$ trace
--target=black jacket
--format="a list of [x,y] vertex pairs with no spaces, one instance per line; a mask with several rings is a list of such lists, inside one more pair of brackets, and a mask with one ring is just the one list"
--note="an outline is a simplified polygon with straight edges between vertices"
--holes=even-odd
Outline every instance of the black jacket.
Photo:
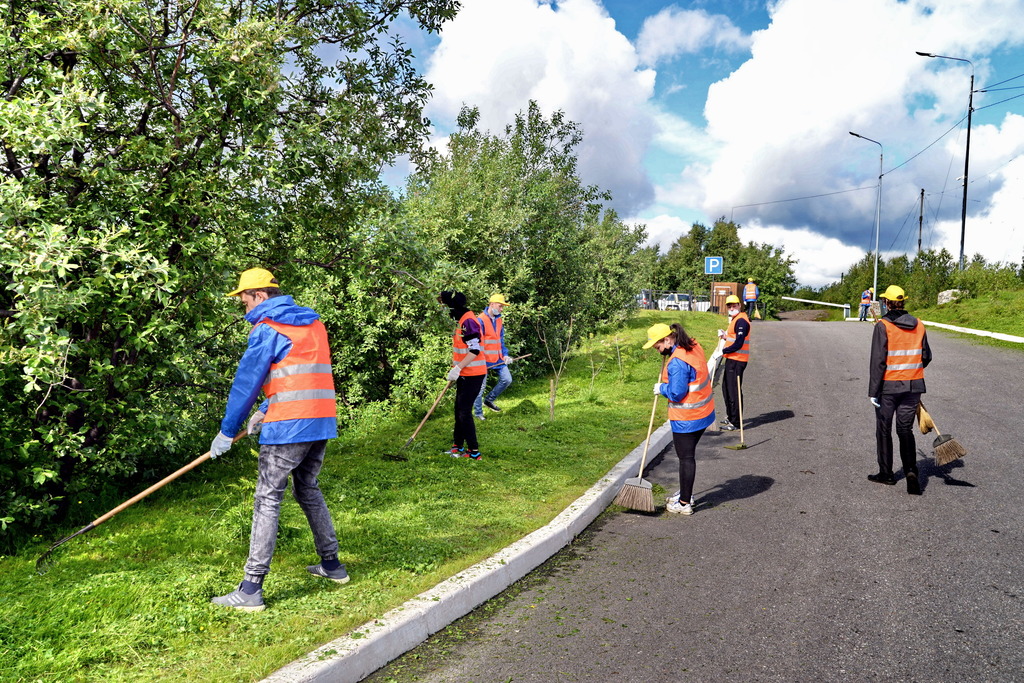
[[[926,393],[925,379],[905,381],[884,381],[888,349],[888,336],[885,324],[880,321],[874,325],[871,349],[868,396],[876,398],[883,394],[916,393]],[[902,310],[890,310],[882,317],[903,330],[913,330],[922,322]],[[922,363],[926,368],[931,361],[932,356],[926,332],[923,339]]]

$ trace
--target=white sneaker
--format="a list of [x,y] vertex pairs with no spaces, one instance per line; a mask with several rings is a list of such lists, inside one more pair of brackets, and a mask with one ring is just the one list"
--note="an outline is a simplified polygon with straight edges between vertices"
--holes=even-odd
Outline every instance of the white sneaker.
[[[666,503],[671,504],[673,503],[678,504],[680,496],[681,491],[678,490],[670,496],[666,498]],[[690,503],[691,507],[694,503],[694,499],[692,495],[691,496]]]
[[693,511],[692,504],[680,504],[678,500],[669,503],[666,508],[669,513],[688,515],[692,515]]

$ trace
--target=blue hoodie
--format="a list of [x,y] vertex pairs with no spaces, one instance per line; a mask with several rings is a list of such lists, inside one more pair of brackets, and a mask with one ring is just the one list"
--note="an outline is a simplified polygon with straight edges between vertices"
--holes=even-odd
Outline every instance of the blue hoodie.
[[[221,432],[226,435],[234,435],[241,429],[261,391],[272,364],[283,359],[291,349],[292,341],[268,325],[259,325],[252,330],[248,338],[248,346],[239,363],[228,398],[225,414],[221,424]],[[337,418],[304,418],[265,423],[260,434],[260,444],[290,444],[328,439],[337,437]],[[300,326],[309,325],[320,317],[314,310],[294,304],[292,296],[278,296],[266,300],[245,314],[245,320],[254,325],[265,319],[288,325]],[[258,410],[265,413],[270,403],[265,399]]]

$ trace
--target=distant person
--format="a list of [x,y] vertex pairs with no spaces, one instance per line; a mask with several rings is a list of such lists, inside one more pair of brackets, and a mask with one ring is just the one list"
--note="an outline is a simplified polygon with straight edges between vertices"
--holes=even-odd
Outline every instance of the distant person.
[[894,416],[908,494],[921,494],[916,461],[916,448],[913,425],[921,395],[926,391],[923,369],[933,360],[923,323],[904,311],[906,298],[904,290],[892,284],[879,297],[888,307],[886,314],[874,325],[870,356],[869,399],[876,411],[876,447],[879,472],[868,476],[869,481],[894,486],[892,428]]
[[668,398],[668,418],[671,424],[674,445],[679,462],[680,489],[667,499],[667,512],[688,515],[693,513],[693,485],[695,478],[695,453],[696,447],[705,430],[714,423],[715,418],[712,382],[707,369],[707,360],[699,343],[688,335],[680,324],[674,323],[670,326],[659,323],[648,328],[645,349],[653,347],[668,358],[658,383],[654,384],[654,393]]
[[487,372],[483,353],[481,325],[475,314],[466,307],[467,297],[459,291],[441,291],[437,300],[447,307],[449,314],[458,324],[453,336],[452,367],[447,374],[447,381],[456,383],[455,408],[455,422],[453,432],[453,445],[448,452],[454,458],[466,457],[475,460],[481,460],[473,414],[473,403],[479,393]]
[[512,384],[512,377],[508,365],[512,362],[505,341],[505,334],[502,315],[504,308],[508,303],[502,294],[496,293],[491,296],[488,303],[479,319],[482,329],[484,353],[488,374],[493,370],[499,379],[492,390],[485,397],[486,379],[482,382],[479,393],[474,404],[474,415],[479,419],[485,419],[483,409],[485,405],[494,412],[501,412],[501,408],[496,405],[495,400]]
[[866,321],[869,310],[872,302],[874,291],[873,287],[870,287],[861,293],[860,314],[859,321]]
[[244,578],[235,591],[212,599],[213,603],[247,611],[262,611],[265,607],[261,591],[275,550],[281,502],[291,475],[294,496],[309,522],[320,563],[306,568],[311,574],[341,583],[350,581],[344,565],[339,562],[335,529],[318,482],[328,440],[337,437],[336,408],[331,359],[326,331],[316,311],[296,305],[292,297],[282,294],[277,279],[266,269],[254,268],[241,273],[238,287],[226,296],[238,297],[245,308],[245,320],[252,325],[247,348],[238,364],[220,430],[209,448],[213,459],[227,452],[262,388],[266,398],[247,423],[248,434],[259,434],[260,447],[249,555],[244,568]]
[[725,362],[722,380],[723,397],[726,405],[727,418],[720,423],[723,431],[732,431],[738,429],[740,421],[741,382],[749,359],[750,345],[750,320],[746,313],[742,312],[739,298],[735,295],[729,295],[726,299],[726,308],[730,320],[727,330],[719,337],[727,342],[722,351]]
[[759,288],[755,283],[753,278],[748,278],[747,283],[743,289],[743,300],[745,304],[748,318],[754,315],[759,297]]

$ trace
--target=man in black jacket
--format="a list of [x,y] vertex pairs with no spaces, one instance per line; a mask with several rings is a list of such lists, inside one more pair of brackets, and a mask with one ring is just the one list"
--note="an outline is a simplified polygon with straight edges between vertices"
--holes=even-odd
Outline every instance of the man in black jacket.
[[913,425],[921,394],[925,393],[924,368],[933,360],[923,323],[904,311],[906,295],[900,287],[892,285],[880,296],[889,310],[875,325],[872,340],[869,377],[869,399],[876,410],[876,444],[879,473],[868,475],[869,481],[889,485],[896,484],[892,469],[893,459],[892,426],[894,417],[908,493],[914,495],[921,493],[916,462],[916,447],[913,431]]

